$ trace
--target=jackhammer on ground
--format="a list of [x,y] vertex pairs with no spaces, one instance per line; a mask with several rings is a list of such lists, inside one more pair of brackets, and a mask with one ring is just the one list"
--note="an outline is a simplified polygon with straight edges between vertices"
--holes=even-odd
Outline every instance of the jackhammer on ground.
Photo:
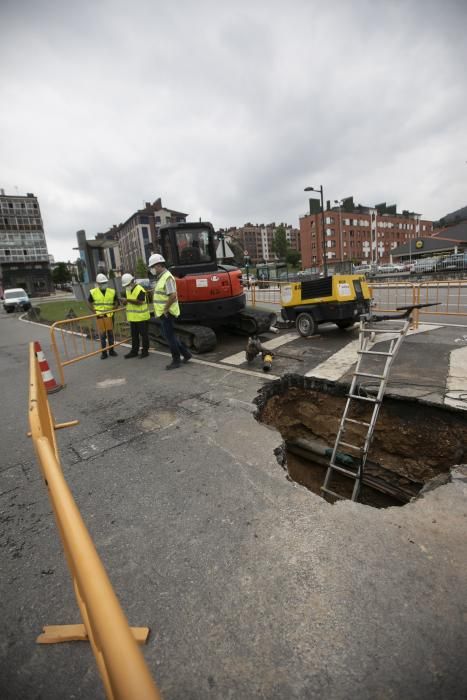
[[273,353],[268,349],[263,346],[258,336],[255,335],[248,338],[246,350],[246,359],[248,363],[253,362],[257,355],[261,354],[263,366],[262,368],[264,372],[269,372],[272,366]]

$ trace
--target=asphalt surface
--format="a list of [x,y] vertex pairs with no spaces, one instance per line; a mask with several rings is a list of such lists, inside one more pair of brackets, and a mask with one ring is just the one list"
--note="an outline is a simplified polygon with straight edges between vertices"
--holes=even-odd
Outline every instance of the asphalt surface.
[[[334,506],[286,479],[273,454],[282,437],[254,421],[251,403],[264,382],[271,381],[258,364],[239,361],[245,339],[222,339],[216,352],[170,373],[164,370],[169,358],[160,351],[143,360],[107,359],[89,359],[65,369],[67,388],[49,398],[57,422],[79,419],[79,426],[57,433],[64,472],[131,625],[149,625],[153,632],[142,652],[166,700],[225,698],[369,698],[466,698],[467,604],[467,479],[462,469],[456,470],[452,481],[403,508],[376,509],[344,501]],[[103,688],[87,643],[39,646],[34,643],[43,625],[80,622],[58,535],[27,431],[28,340],[39,339],[52,367],[48,330],[0,313],[0,371],[4,411],[1,424],[2,464],[0,487],[2,573],[0,596],[3,625],[0,650],[0,697],[7,699],[104,698]],[[458,386],[465,389],[467,373],[451,359],[464,354],[467,338],[459,328],[429,328],[407,339],[393,372],[393,391],[412,391],[444,403],[455,365]],[[277,347],[272,370],[276,376],[286,371],[346,373],[349,368],[333,359],[356,339],[355,331],[340,332],[326,325],[315,339],[290,339]],[[281,342],[272,333],[263,342]]]

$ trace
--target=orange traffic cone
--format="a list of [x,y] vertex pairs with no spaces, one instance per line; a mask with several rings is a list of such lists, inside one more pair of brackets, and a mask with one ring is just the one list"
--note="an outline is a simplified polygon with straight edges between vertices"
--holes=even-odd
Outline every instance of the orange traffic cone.
[[40,345],[39,341],[34,341],[34,348],[36,356],[38,360],[43,382],[47,393],[53,393],[58,391],[63,387],[56,383]]

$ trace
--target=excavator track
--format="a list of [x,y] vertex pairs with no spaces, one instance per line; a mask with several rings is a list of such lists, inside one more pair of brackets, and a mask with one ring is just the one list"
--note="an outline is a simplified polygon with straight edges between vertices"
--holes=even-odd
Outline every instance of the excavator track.
[[222,327],[243,335],[257,335],[263,333],[268,332],[270,328],[277,320],[277,315],[273,312],[263,311],[250,307],[246,307],[233,316],[226,319],[222,323]]
[[[236,334],[247,335],[257,335],[269,331],[270,327],[275,323],[277,318],[275,313],[262,311],[246,306],[243,310],[219,323],[219,326]],[[180,322],[174,324],[175,332],[190,350],[197,354],[205,353],[215,349],[217,341],[215,331],[207,326]],[[152,340],[167,345],[161,329],[161,324],[155,316],[149,320],[149,335]]]
[[[175,323],[174,328],[177,335],[194,353],[198,354],[208,352],[215,348],[217,341],[215,333],[211,328],[195,324]],[[162,333],[161,325],[158,319],[154,317],[149,320],[149,335],[152,340],[168,345]]]

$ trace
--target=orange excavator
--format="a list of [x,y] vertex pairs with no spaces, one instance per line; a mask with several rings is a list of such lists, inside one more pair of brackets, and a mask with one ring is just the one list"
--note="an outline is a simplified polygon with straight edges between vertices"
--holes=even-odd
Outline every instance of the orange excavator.
[[[206,222],[192,223],[181,222],[160,227],[161,253],[166,261],[166,265],[176,279],[178,297],[181,313],[175,325],[177,335],[196,353],[208,352],[216,347],[215,328],[224,328],[233,332],[251,336],[266,332],[276,320],[276,314],[247,307],[241,270],[235,266],[218,263],[216,257],[216,246],[218,239],[211,223]],[[154,317],[150,322],[150,334],[152,338],[162,340],[160,324]]]

